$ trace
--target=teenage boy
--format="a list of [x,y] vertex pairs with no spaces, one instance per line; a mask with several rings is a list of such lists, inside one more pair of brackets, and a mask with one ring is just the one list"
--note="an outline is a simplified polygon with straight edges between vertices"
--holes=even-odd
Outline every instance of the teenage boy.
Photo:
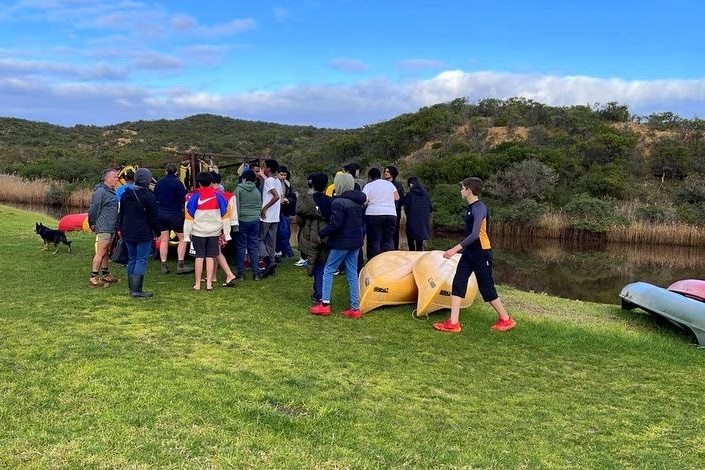
[[195,282],[192,290],[201,290],[201,278],[204,267],[204,258],[206,273],[206,290],[213,291],[213,276],[215,261],[219,254],[219,248],[218,241],[221,234],[225,237],[225,241],[231,240],[231,232],[230,215],[231,205],[225,196],[219,191],[211,187],[212,179],[210,172],[200,172],[197,177],[198,189],[190,194],[185,206],[184,239],[191,242],[196,253],[195,258]]
[[456,333],[461,332],[461,325],[459,319],[461,302],[466,294],[469,276],[474,272],[482,298],[493,307],[499,316],[498,320],[491,328],[496,331],[507,331],[515,327],[516,323],[507,313],[495,289],[491,266],[491,247],[487,232],[488,226],[488,214],[487,207],[479,199],[482,188],[482,181],[478,178],[466,178],[461,182],[460,195],[469,203],[465,217],[465,232],[466,238],[443,254],[444,258],[450,258],[462,250],[462,254],[457,266],[452,284],[451,309],[450,317],[446,321],[432,324],[434,328],[440,331]]
[[[259,249],[259,254],[264,260],[265,267],[262,273],[262,277],[273,274],[275,265],[276,241],[277,231],[280,219],[281,199],[281,184],[275,176],[279,165],[277,161],[273,159],[268,159],[264,161],[265,166],[262,170],[266,178],[263,184],[263,191],[262,206],[260,216]],[[252,260],[255,264],[258,260]]]

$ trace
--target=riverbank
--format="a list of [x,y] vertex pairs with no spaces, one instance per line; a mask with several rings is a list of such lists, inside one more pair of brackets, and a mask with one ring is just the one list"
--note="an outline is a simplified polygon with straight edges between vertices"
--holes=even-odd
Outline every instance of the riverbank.
[[[637,310],[626,312],[616,306],[565,300],[499,286],[505,304],[519,324],[507,334],[492,332],[493,310],[481,301],[462,311],[463,331],[457,335],[437,333],[429,323],[444,318],[447,312],[433,313],[428,321],[414,321],[411,305],[375,310],[357,321],[334,315],[325,319],[307,314],[311,279],[288,259],[272,278],[208,292],[192,292],[190,276],[161,275],[158,263],[150,261],[144,287],[155,292],[155,298],[144,301],[129,298],[121,271],[113,270],[123,281],[105,290],[86,286],[94,236],[72,231],[74,254],[42,252],[40,239],[31,232],[38,215],[0,205],[4,241],[0,246],[0,273],[4,287],[0,326],[6,367],[0,368],[3,394],[0,465],[4,467],[274,467],[278,468],[447,467],[663,467],[696,468],[705,457],[698,424],[705,413],[705,385],[698,379],[703,357],[690,336]],[[336,278],[332,297],[335,311],[346,307],[345,280]],[[39,221],[54,225],[54,219],[41,216]]]

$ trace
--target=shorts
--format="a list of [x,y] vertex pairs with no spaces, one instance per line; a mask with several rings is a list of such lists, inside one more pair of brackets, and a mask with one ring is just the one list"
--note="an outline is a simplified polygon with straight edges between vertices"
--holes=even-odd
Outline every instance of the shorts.
[[218,243],[218,236],[208,237],[202,237],[191,235],[191,241],[195,254],[195,258],[215,258],[219,255],[220,251]]
[[177,233],[183,233],[184,220],[184,216],[182,213],[166,212],[160,212],[160,219],[159,217],[160,229],[162,231],[173,231]]
[[478,287],[482,297],[485,302],[490,302],[498,298],[494,283],[491,266],[491,254],[490,250],[472,250],[468,251],[464,251],[458,263],[452,284],[452,295],[460,297],[466,297],[468,280],[470,276],[474,273],[477,281]]
[[101,232],[96,234],[96,242],[99,243],[109,244],[113,241],[115,234],[110,232]]

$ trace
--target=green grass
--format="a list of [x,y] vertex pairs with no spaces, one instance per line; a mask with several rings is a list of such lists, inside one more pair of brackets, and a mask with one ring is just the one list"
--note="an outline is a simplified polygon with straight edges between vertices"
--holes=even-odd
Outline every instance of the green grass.
[[[153,300],[129,299],[125,280],[105,290],[87,287],[93,236],[73,232],[74,255],[41,251],[41,240],[32,231],[36,220],[55,226],[56,220],[0,205],[0,276],[3,294],[0,325],[0,467],[256,468],[696,468],[705,460],[704,353],[694,346],[694,338],[636,310],[627,313],[614,306],[566,300],[499,287],[505,304],[518,321],[518,328],[505,334],[489,331],[495,315],[482,301],[462,312],[463,332],[458,335],[436,333],[429,323],[445,317],[441,311],[425,322],[412,319],[413,305],[375,310],[358,321],[337,317],[321,318],[306,314],[311,279],[288,261],[273,278],[257,283],[249,280],[233,289],[191,292],[192,276],[162,275],[156,262],[150,264],[144,287],[155,292]],[[333,308],[346,308],[345,279],[335,278]]]

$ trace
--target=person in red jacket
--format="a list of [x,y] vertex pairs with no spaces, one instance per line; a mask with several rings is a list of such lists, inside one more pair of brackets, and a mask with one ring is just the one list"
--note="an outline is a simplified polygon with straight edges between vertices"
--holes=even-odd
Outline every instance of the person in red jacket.
[[197,177],[198,189],[192,192],[185,205],[184,239],[191,242],[195,252],[195,277],[194,290],[201,290],[201,280],[205,259],[206,279],[206,290],[213,290],[213,273],[216,259],[219,253],[218,239],[222,234],[227,242],[231,237],[230,212],[231,206],[225,196],[218,190],[211,187],[212,178],[209,172],[201,172]]

